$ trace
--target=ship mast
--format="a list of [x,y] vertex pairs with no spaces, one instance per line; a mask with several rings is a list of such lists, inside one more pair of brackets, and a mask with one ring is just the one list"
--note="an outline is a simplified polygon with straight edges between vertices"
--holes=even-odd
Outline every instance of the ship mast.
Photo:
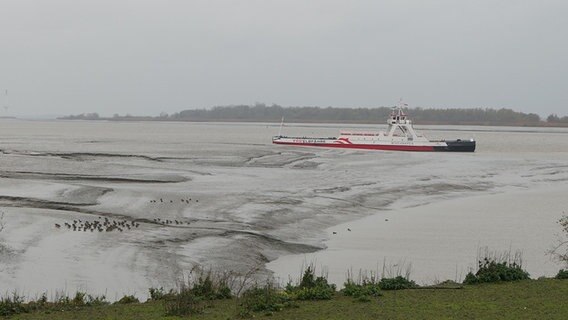
[[403,103],[401,98],[399,105],[393,107],[391,112],[390,117],[387,121],[388,126],[389,124],[388,135],[391,138],[395,136],[395,132],[397,128],[410,140],[418,138],[418,137],[412,126],[412,121],[408,119],[402,108],[408,104]]
[[282,136],[281,133],[284,121],[284,117],[282,117],[280,126],[278,136],[280,137]]

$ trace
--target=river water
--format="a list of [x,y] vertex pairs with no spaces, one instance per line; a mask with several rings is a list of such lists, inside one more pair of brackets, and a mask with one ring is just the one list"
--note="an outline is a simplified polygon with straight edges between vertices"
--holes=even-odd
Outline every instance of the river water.
[[[277,134],[279,125],[255,123],[117,122],[91,121],[37,121],[1,120],[0,127],[0,206],[4,228],[0,233],[0,293],[16,290],[26,295],[84,290],[114,298],[127,294],[145,295],[149,287],[174,286],[177,278],[196,264],[243,272],[261,266],[261,276],[273,274],[283,280],[297,275],[302,263],[314,263],[325,268],[334,282],[342,283],[346,269],[378,269],[387,264],[413,263],[413,276],[420,282],[459,278],[473,266],[480,248],[522,250],[525,264],[532,276],[549,275],[560,269],[546,255],[560,229],[555,223],[568,207],[568,130],[545,128],[418,126],[417,130],[432,138],[476,138],[479,148],[472,154],[384,152],[275,146],[270,143],[271,136]],[[283,129],[284,134],[308,136],[335,136],[341,128],[371,129],[370,125],[290,124]],[[108,221],[104,228],[84,228],[85,221],[91,225]],[[121,227],[109,228],[113,222]]]

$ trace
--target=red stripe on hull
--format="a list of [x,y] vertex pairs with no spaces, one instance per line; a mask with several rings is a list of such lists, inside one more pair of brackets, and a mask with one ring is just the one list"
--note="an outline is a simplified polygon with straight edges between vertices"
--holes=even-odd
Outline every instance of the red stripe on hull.
[[399,145],[377,145],[355,144],[339,144],[341,143],[333,144],[323,144],[301,143],[295,143],[281,142],[273,141],[274,144],[289,145],[300,146],[317,147],[336,148],[355,149],[378,150],[406,151],[421,151],[423,152],[434,151],[434,146],[421,146]]

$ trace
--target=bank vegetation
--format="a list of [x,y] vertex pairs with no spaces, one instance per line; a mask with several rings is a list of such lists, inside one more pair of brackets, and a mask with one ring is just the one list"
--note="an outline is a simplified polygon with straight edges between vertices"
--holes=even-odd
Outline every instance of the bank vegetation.
[[[293,107],[284,107],[276,104],[268,105],[261,103],[251,105],[240,105],[218,106],[207,109],[190,109],[170,114],[164,112],[157,116],[137,116],[128,114],[124,115],[115,114],[111,117],[102,117],[95,113],[86,113],[58,118],[66,120],[99,120],[122,121],[154,121],[237,122],[279,122],[284,118],[286,122],[319,123],[384,123],[392,109],[388,107],[362,108],[315,107],[311,106]],[[418,108],[405,108],[405,110],[415,123],[424,124],[469,125],[516,126],[568,126],[568,116],[561,117],[553,114],[543,121],[537,114],[520,112],[505,108],[498,109],[488,108]]]

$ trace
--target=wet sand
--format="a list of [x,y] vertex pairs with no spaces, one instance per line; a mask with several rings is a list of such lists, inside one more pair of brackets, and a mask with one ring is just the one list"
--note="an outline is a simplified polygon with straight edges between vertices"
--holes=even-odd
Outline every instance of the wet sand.
[[[270,136],[278,132],[278,124],[70,122],[3,120],[0,129],[0,205],[6,227],[0,234],[0,293],[18,291],[31,296],[45,292],[87,290],[93,294],[105,294],[110,300],[128,293],[144,298],[149,287],[174,287],[177,279],[196,264],[241,272],[260,266],[259,278],[271,275],[265,264],[286,255],[316,252],[341,237],[373,234],[375,228],[388,228],[378,235],[391,233],[391,238],[380,239],[379,244],[390,243],[390,250],[379,257],[354,256],[353,260],[380,265],[384,256],[405,257],[416,265],[419,261],[413,251],[396,251],[402,248],[413,248],[417,252],[430,252],[453,241],[452,234],[440,226],[452,226],[452,231],[474,217],[460,216],[462,200],[469,208],[477,208],[480,204],[467,198],[497,193],[505,195],[519,190],[562,189],[568,179],[568,131],[537,128],[509,129],[430,127],[424,132],[432,137],[476,137],[480,148],[475,154],[376,152],[276,146],[270,143]],[[477,247],[482,246],[475,233],[462,239],[464,249],[452,251],[442,257],[451,260],[451,266],[433,264],[424,277],[446,276],[448,267],[455,271],[457,263],[474,263]],[[108,231],[72,230],[64,224],[76,221],[101,220],[139,222],[138,228]],[[363,234],[354,226],[349,234],[342,230],[332,237],[330,227],[367,217],[389,215],[389,223],[381,222]],[[420,226],[399,221],[407,210],[420,212],[429,205],[441,205],[438,210],[446,215],[422,221]],[[331,136],[337,133],[339,125],[297,125],[284,130],[303,135]],[[471,214],[481,215],[493,234],[501,234],[506,222],[489,210]],[[529,230],[537,235],[538,247],[551,245],[541,229]],[[370,240],[353,238],[349,243],[362,251]],[[494,207],[505,206],[519,195],[511,198],[496,198]],[[503,245],[489,236],[486,245],[493,248]],[[299,262],[286,263],[291,271],[300,268]],[[515,245],[519,235],[510,234],[507,241]],[[562,214],[552,210],[542,214],[557,218]],[[447,211],[444,206],[454,201],[457,208]],[[543,192],[542,201],[556,201]],[[344,269],[339,260],[337,267],[343,275]],[[549,272],[543,269],[532,273],[537,274]],[[530,250],[521,243],[519,249]]]

